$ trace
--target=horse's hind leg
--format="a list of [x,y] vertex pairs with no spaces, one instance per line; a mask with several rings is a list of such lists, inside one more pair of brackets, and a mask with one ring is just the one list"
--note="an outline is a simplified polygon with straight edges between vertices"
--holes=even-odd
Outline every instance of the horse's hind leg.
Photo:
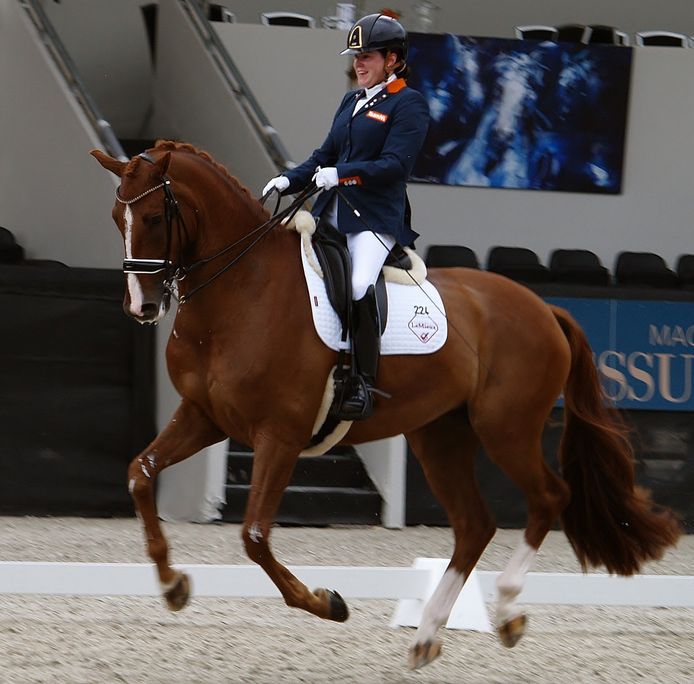
[[225,437],[196,406],[184,400],[165,429],[156,437],[154,441],[131,462],[128,473],[129,489],[144,527],[148,553],[156,565],[159,579],[167,605],[172,610],[179,610],[187,604],[189,593],[189,580],[183,573],[173,570],[169,563],[168,545],[161,528],[157,512],[155,496],[155,484],[158,474],[165,468],[183,460],[210,445],[220,441]]
[[312,592],[282,564],[274,557],[269,542],[271,526],[280,504],[283,493],[289,483],[294,467],[302,448],[299,443],[289,444],[268,434],[264,438],[255,443],[251,487],[242,532],[242,537],[249,559],[260,565],[279,590],[288,606],[300,608],[320,617],[342,622],[348,618],[348,608],[338,593],[327,589],[318,589]]
[[519,406],[512,410],[508,405],[504,410],[497,410],[497,415],[504,417],[478,430],[487,455],[498,464],[523,492],[527,503],[527,524],[523,539],[513,554],[508,564],[497,580],[498,599],[496,616],[497,630],[502,643],[509,647],[515,646],[525,631],[526,617],[516,602],[521,591],[527,574],[543,540],[567,504],[570,496],[567,485],[546,464],[543,457],[541,442],[544,418],[550,411],[522,410]]
[[434,422],[405,436],[421,464],[433,492],[446,511],[455,536],[455,547],[449,566],[434,593],[426,605],[407,659],[411,668],[418,668],[430,662],[440,654],[441,641],[435,637],[438,629],[446,623],[466,579],[470,575],[483,551],[495,533],[495,523],[477,487],[474,472],[474,457],[480,443],[469,424],[466,413],[461,410],[446,415]]

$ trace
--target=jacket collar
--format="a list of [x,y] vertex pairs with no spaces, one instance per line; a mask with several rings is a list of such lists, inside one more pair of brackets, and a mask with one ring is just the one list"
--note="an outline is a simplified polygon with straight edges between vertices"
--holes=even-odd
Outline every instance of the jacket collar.
[[390,79],[386,82],[385,87],[378,88],[378,86],[365,90],[367,101],[356,113],[355,116],[365,112],[384,100],[390,95],[394,94],[406,87],[406,83],[404,79],[391,75]]
[[362,93],[361,97],[365,97],[367,101],[370,100],[384,89],[387,89],[397,80],[394,74],[391,74],[388,79],[377,84],[369,88],[362,89]]
[[406,81],[402,78],[397,78],[388,82],[386,86],[386,89],[389,94],[393,94],[398,92],[406,87]]

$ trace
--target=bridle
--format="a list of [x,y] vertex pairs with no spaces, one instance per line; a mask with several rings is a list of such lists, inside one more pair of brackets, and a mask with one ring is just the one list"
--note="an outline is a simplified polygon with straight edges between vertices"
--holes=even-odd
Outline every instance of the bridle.
[[[183,264],[181,253],[184,235],[188,239],[188,233],[183,215],[172,188],[172,180],[164,174],[158,184],[130,199],[123,198],[120,193],[120,187],[116,189],[116,200],[127,206],[134,204],[150,194],[162,189],[164,193],[164,211],[166,230],[166,244],[165,257],[161,259],[124,258],[122,271],[126,274],[138,274],[151,275],[164,272],[164,288],[167,293],[177,299],[181,305],[232,267],[266,235],[284,220],[289,221],[308,198],[317,192],[318,188],[312,184],[303,190],[289,206],[278,212],[280,198],[279,194],[273,215],[266,221],[212,255],[198,259],[187,266]],[[207,279],[183,295],[177,295],[177,284],[198,268],[217,259],[253,236],[256,237],[232,259]],[[175,262],[171,255],[174,229],[177,231],[179,253]],[[156,162],[148,153],[140,153],[139,157],[152,164]],[[273,191],[271,191],[260,199],[262,205]]]
[[120,187],[116,189],[115,197],[117,201],[127,206],[134,204],[154,192],[163,188],[165,196],[166,244],[166,257],[162,259],[147,259],[125,258],[123,262],[123,271],[127,274],[155,274],[165,271],[165,283],[170,284],[179,277],[178,270],[171,258],[172,239],[174,219],[178,228],[179,244],[182,233],[187,233],[184,220],[177,201],[171,188],[171,180],[167,177],[163,177],[161,182],[157,185],[130,199],[124,199],[120,194]]

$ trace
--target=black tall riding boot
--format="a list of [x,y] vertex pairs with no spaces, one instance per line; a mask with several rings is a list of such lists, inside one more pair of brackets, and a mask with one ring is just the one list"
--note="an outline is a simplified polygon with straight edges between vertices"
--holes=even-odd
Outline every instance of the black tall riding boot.
[[339,414],[342,420],[360,420],[370,416],[373,409],[373,400],[372,391],[374,390],[380,352],[380,323],[376,299],[375,288],[372,284],[361,299],[354,301],[352,305],[352,321],[351,330],[353,363],[356,370],[348,380]]

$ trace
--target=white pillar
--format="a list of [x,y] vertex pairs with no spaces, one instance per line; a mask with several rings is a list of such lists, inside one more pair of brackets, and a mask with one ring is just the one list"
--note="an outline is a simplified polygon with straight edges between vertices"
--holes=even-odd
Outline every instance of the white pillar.
[[[157,504],[159,516],[162,520],[174,522],[209,522],[221,518],[221,510],[226,502],[225,491],[227,476],[227,461],[228,439],[201,451],[182,462],[168,468],[159,475],[157,485]],[[174,313],[172,310],[157,327],[156,336],[156,361],[157,365],[156,382],[157,412],[157,426],[160,431],[169,421],[179,404],[180,398],[170,381],[165,358],[166,345],[173,325]]]
[[358,445],[357,451],[370,477],[383,499],[382,520],[383,525],[388,528],[401,528],[405,526],[406,466],[406,440],[400,435],[391,438],[374,442]]
[[160,474],[157,492],[157,502],[159,517],[163,520],[171,522],[210,522],[221,518],[221,510],[226,502],[225,491],[226,480],[228,439],[203,450],[194,456],[165,470]]

